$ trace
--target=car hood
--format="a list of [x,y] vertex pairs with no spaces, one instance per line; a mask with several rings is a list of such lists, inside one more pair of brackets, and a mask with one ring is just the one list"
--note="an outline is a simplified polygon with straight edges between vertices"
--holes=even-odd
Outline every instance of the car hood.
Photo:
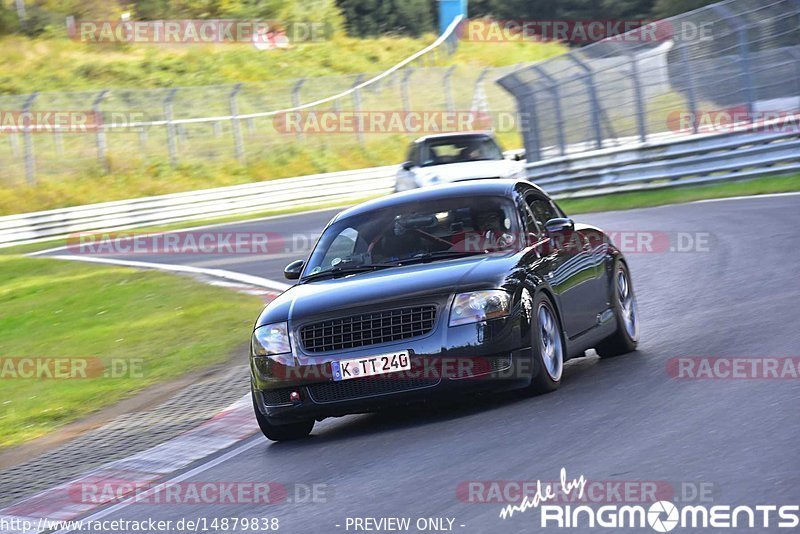
[[509,283],[508,275],[519,262],[519,253],[507,253],[440,261],[394,268],[301,284],[294,286],[285,292],[267,306],[257,321],[256,326],[289,320],[296,321],[340,310],[389,305],[394,302],[404,302],[433,295],[441,295],[473,290],[503,287]]
[[489,178],[507,178],[522,170],[523,166],[520,162],[503,159],[499,160],[479,161],[456,163],[418,168],[415,172],[425,185],[436,183],[443,183],[463,180]]

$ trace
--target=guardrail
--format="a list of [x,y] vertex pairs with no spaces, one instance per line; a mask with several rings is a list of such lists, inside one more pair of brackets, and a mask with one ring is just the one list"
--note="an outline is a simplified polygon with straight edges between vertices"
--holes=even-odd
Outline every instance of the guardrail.
[[[764,176],[800,172],[800,116],[742,126],[739,131],[703,134],[666,139],[656,143],[644,143],[631,146],[587,152],[530,163],[526,166],[528,178],[558,198],[594,196],[618,192],[699,184]],[[779,124],[784,131],[769,133]]]
[[[789,131],[768,134],[762,130],[774,125],[770,123],[748,125],[745,131],[693,135],[680,138],[663,139],[658,142],[581,153],[527,164],[528,177],[556,198],[595,196],[617,192],[747,179],[753,177],[800,172],[800,116],[790,121],[782,119]],[[80,232],[113,231],[140,227],[289,208],[352,201],[369,196],[393,192],[397,166],[381,167],[274,180],[256,183],[8,216],[0,217],[0,248],[61,238]]]
[[393,191],[397,165],[274,180],[250,184],[112,202],[0,217],[0,248],[63,238],[78,232],[113,231],[146,226],[260,212],[296,207],[350,201],[373,195],[387,194]]

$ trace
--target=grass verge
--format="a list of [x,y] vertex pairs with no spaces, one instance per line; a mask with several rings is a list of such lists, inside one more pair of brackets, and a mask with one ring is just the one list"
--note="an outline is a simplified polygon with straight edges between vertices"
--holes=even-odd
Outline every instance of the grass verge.
[[719,198],[800,191],[800,174],[791,176],[758,178],[752,180],[696,186],[678,187],[645,191],[622,193],[576,199],[564,199],[557,202],[568,214],[633,209]]
[[[38,91],[93,90],[120,87],[153,88],[262,82],[302,77],[316,77],[379,72],[399,62],[433,42],[437,37],[431,34],[418,38],[391,36],[361,39],[338,35],[327,41],[308,43],[296,43],[287,50],[258,51],[250,43],[236,44],[169,46],[134,44],[98,44],[74,41],[65,37],[44,36],[33,39],[18,35],[0,37],[0,94],[23,94]],[[565,52],[567,48],[559,43],[519,42],[486,43],[462,41],[454,55],[436,54],[435,65],[501,66],[536,61]],[[428,54],[425,58],[426,65],[434,64],[434,57]]]
[[[253,318],[262,306],[260,299],[205,285],[188,278],[155,272],[15,256],[0,256],[0,278],[4,281],[0,289],[0,377],[4,391],[0,416],[0,449],[26,442],[152,385],[178,377],[190,371],[198,371],[229,359],[233,349],[247,341]],[[33,370],[30,365],[47,358],[71,358],[71,365],[63,368],[74,372],[76,378],[22,378]],[[51,361],[51,372],[57,368]]]

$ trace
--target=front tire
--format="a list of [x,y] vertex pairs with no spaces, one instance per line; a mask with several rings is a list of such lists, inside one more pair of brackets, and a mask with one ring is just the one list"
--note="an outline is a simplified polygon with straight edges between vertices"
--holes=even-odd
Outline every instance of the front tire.
[[617,327],[614,333],[599,344],[595,349],[601,358],[607,358],[622,355],[636,350],[639,338],[638,307],[630,274],[626,265],[618,261],[614,272],[612,292],[612,301]]
[[308,437],[312,430],[315,423],[314,419],[310,420],[278,425],[270,423],[266,417],[261,412],[257,404],[258,401],[255,393],[251,388],[251,395],[255,414],[259,427],[266,438],[272,441],[288,441],[302,439]]
[[532,335],[531,333],[532,355],[536,360],[539,370],[532,380],[526,391],[530,394],[540,394],[554,391],[559,388],[564,362],[565,344],[559,319],[551,300],[545,295],[540,293],[534,300],[533,313],[531,320]]

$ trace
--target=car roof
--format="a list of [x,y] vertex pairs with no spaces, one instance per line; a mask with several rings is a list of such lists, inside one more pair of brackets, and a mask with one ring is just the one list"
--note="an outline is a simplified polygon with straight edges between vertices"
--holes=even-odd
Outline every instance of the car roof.
[[510,196],[519,183],[534,189],[538,189],[533,183],[524,180],[506,179],[478,179],[462,182],[458,182],[411,190],[382,197],[368,201],[350,208],[338,214],[333,220],[339,220],[388,207],[419,202],[424,202],[461,197],[480,196]]
[[432,134],[421,137],[415,140],[414,143],[422,143],[430,140],[452,138],[481,137],[489,137],[494,138],[492,131],[470,131],[468,132],[455,132]]

